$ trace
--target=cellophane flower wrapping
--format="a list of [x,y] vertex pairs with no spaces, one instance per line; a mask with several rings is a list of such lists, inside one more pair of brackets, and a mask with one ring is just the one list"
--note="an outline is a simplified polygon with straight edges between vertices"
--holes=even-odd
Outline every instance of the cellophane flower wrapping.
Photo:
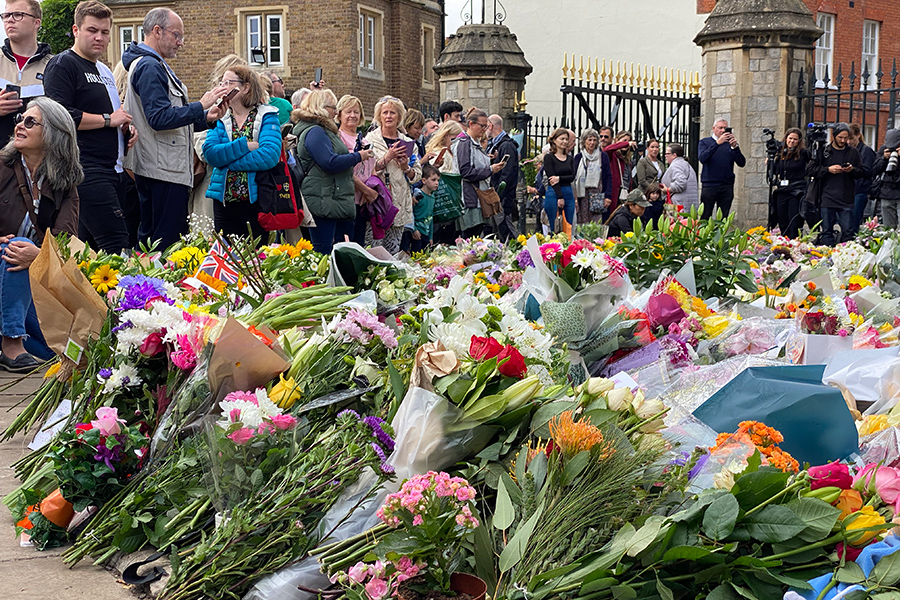
[[[388,495],[399,490],[401,482],[417,474],[445,470],[463,457],[477,453],[487,444],[494,432],[492,428],[482,426],[449,432],[450,426],[457,422],[461,411],[442,396],[418,387],[410,387],[391,423],[396,434],[394,450],[386,461],[395,471],[396,479],[385,484],[372,495],[372,489],[378,480],[377,474],[370,471],[362,474],[358,481],[347,489],[341,498],[320,522],[319,533],[323,535],[333,530],[329,541],[343,540],[365,531],[380,522],[375,513]],[[312,558],[306,558],[256,583],[243,600],[311,600],[316,596],[299,590],[298,585],[311,589],[323,589],[330,584],[328,577],[320,572],[318,562]]]

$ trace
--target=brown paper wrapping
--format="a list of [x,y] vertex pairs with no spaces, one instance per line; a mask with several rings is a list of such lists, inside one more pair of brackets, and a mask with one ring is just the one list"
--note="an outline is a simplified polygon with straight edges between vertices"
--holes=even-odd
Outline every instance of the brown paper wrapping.
[[33,300],[42,332],[49,347],[60,356],[64,355],[70,338],[84,349],[90,337],[99,335],[108,311],[107,305],[80,270],[73,259],[63,262],[55,239],[52,235],[46,235],[38,255],[28,270]]
[[210,361],[209,370],[210,385],[218,402],[228,393],[238,390],[251,391],[264,385],[289,368],[290,363],[251,333],[231,316],[225,324],[218,339]]
[[433,378],[447,375],[455,371],[459,366],[458,360],[453,352],[446,349],[440,340],[424,344],[416,351],[415,362],[411,377],[410,385],[433,391]]

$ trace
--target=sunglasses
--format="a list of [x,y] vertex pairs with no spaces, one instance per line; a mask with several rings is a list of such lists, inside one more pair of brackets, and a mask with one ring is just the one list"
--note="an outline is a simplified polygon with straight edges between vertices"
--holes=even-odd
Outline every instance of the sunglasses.
[[602,139],[610,139],[611,136],[607,135],[600,135],[599,138]]
[[20,113],[15,116],[14,122],[18,124],[22,123],[25,128],[31,130],[35,125],[43,127],[43,123],[36,120],[33,116],[29,116],[25,117]]

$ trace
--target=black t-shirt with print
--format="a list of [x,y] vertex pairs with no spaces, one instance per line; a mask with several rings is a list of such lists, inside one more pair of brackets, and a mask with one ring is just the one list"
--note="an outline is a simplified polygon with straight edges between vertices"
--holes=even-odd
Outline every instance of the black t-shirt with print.
[[[51,58],[44,75],[44,89],[47,96],[61,103],[71,115],[77,128],[81,121],[82,113],[101,114],[114,112],[110,93],[117,94],[115,82],[110,75],[104,75],[95,63],[79,56],[71,48]],[[118,130],[114,127],[77,131],[80,161],[85,170],[98,169],[108,170],[114,168],[118,159]]]

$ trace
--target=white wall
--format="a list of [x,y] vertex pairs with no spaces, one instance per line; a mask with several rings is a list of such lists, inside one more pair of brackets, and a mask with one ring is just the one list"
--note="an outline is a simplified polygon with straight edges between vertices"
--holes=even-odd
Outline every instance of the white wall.
[[[563,52],[594,57],[692,71],[701,71],[701,49],[691,41],[702,28],[707,15],[696,15],[696,0],[535,0],[500,0],[506,9],[507,17],[504,23],[517,37],[526,59],[535,69],[527,79],[525,91],[528,112],[534,116],[559,118],[561,111],[561,93]],[[453,34],[460,24],[459,11],[469,1],[447,0],[447,35]],[[480,16],[480,4],[476,1],[476,11]]]

